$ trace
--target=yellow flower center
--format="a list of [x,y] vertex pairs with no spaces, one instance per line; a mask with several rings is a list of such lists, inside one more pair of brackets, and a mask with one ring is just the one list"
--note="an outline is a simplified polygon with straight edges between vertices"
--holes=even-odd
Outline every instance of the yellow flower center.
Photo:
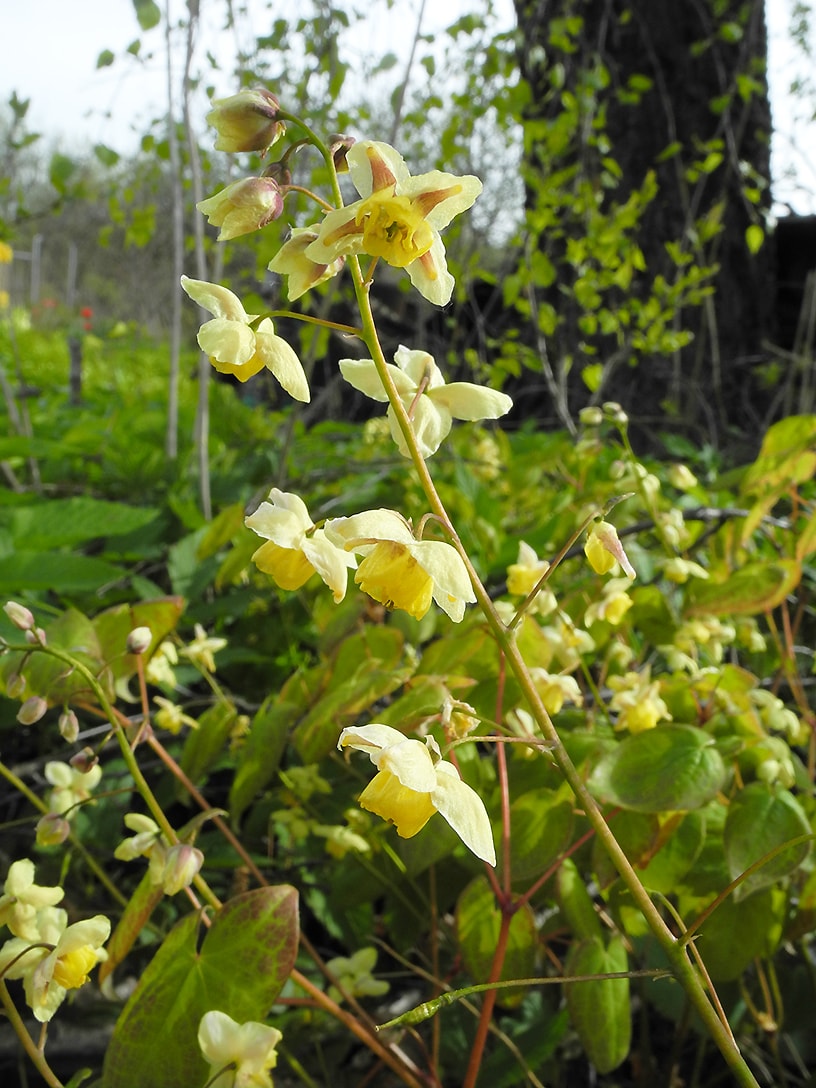
[[88,973],[97,962],[97,956],[95,950],[89,945],[85,945],[58,958],[53,974],[54,981],[66,989],[73,989],[81,987],[88,979]]
[[361,807],[389,821],[393,822],[399,835],[405,839],[415,835],[423,828],[435,811],[428,794],[415,791],[401,784],[398,778],[389,771],[379,771],[360,796],[359,801]]
[[357,225],[363,228],[363,251],[372,256],[381,257],[394,267],[404,268],[428,252],[433,244],[434,234],[421,213],[408,197],[392,195],[390,188],[372,194],[361,202],[356,218]]
[[432,601],[433,580],[402,543],[382,540],[360,564],[355,576],[355,581],[364,592],[390,609],[396,608],[407,612],[419,620],[428,612]]

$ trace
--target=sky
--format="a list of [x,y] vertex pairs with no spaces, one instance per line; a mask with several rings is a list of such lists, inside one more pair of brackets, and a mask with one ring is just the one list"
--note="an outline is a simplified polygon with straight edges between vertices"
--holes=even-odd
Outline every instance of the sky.
[[[26,0],[22,4],[5,1],[3,15],[5,47],[0,72],[0,103],[7,102],[12,92],[31,101],[28,117],[29,129],[46,133],[51,142],[70,155],[73,143],[82,149],[100,142],[123,152],[132,149],[151,121],[166,109],[163,32],[158,28],[141,33],[131,0]],[[775,198],[800,213],[816,213],[816,102],[801,104],[786,94],[790,81],[805,70],[790,45],[786,29],[793,0],[766,0],[769,29],[769,64],[775,132],[772,148]],[[367,45],[384,52],[394,47],[395,16],[382,0],[368,0],[370,12],[365,22]],[[422,29],[430,33],[447,25],[457,13],[472,6],[467,0],[432,0],[427,5]],[[228,78],[235,39],[212,23],[207,30],[206,48],[214,48],[225,69],[218,94],[233,93]],[[409,13],[401,18],[397,40],[409,42],[421,0],[401,0],[400,7]],[[264,4],[257,0],[244,0],[255,7],[256,30],[265,30]],[[105,49],[114,52],[117,59],[111,67],[96,69],[97,58]],[[125,52],[130,43],[141,36],[143,60],[135,60]],[[181,0],[159,0],[163,8],[166,1],[177,18],[185,11]],[[512,0],[500,0],[499,7],[509,24],[512,11]],[[222,12],[223,4],[202,0],[202,11]],[[798,179],[786,181],[785,174],[794,169]]]

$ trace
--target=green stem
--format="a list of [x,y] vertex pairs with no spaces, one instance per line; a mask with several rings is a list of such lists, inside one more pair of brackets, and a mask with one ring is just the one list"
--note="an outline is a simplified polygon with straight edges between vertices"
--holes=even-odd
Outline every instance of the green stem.
[[45,1058],[44,1053],[36,1045],[26,1029],[25,1025],[12,1000],[4,980],[0,979],[0,998],[6,1015],[28,1056],[49,1088],[64,1088],[63,1084],[52,1071]]

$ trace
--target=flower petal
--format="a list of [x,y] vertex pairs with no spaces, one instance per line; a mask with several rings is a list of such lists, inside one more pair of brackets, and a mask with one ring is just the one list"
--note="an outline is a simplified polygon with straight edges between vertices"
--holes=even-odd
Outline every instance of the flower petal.
[[367,726],[357,727],[348,727],[343,729],[338,740],[338,748],[348,747],[368,753],[372,761],[376,765],[381,750],[403,742],[407,739],[404,734],[395,728],[377,723],[373,723]]
[[402,156],[391,146],[384,142],[372,141],[358,141],[347,152],[346,158],[353,183],[362,197],[366,198],[374,192],[392,185],[400,185],[409,181],[410,173]]
[[[452,419],[450,413],[444,405],[437,405],[429,396],[423,395],[414,402],[411,423],[418,446],[423,456],[427,458],[435,453],[451,429]],[[387,413],[392,435],[401,454],[406,457],[410,456],[405,438],[396,418],[393,408],[390,405]],[[406,403],[406,409],[410,406]]]
[[257,356],[263,360],[263,364],[275,377],[283,388],[296,400],[306,403],[310,402],[310,393],[307,380],[301,362],[293,349],[285,340],[274,333],[274,325],[268,317],[258,324],[255,334]]
[[[410,528],[402,516],[395,511],[387,509],[379,509],[362,512],[352,516],[329,520],[324,527],[329,540],[349,550],[365,554],[381,540],[389,540],[407,544],[416,543]],[[357,545],[357,541],[365,542]]]
[[359,252],[363,234],[363,227],[357,220],[357,214],[362,202],[358,201],[341,209],[337,209],[327,213],[319,228],[318,237],[306,247],[305,254],[307,258],[317,264],[327,265],[341,257]]
[[433,357],[427,351],[412,349],[400,345],[394,355],[395,363],[410,379],[412,388],[415,392],[424,379],[426,383],[425,388],[427,390],[436,388],[445,384],[442,374]]
[[488,419],[496,419],[506,414],[513,407],[513,401],[508,395],[493,389],[466,382],[455,382],[429,391],[428,397],[438,404],[444,404],[453,417],[460,420],[469,421]]
[[221,285],[193,279],[183,275],[180,281],[182,287],[190,298],[216,317],[246,324],[254,320],[259,315],[248,315],[245,310],[239,298],[231,291]]
[[430,795],[433,805],[472,852],[483,861],[495,867],[496,857],[491,826],[484,804],[478,794],[460,778],[454,765],[442,760],[436,766],[437,785]]
[[434,581],[433,599],[456,622],[460,622],[464,614],[464,603],[473,603],[476,599],[464,561],[453,546],[441,541],[417,541],[409,548]]
[[401,741],[383,748],[376,763],[379,770],[387,771],[395,776],[403,786],[421,793],[430,793],[436,787],[436,772],[431,755],[426,745],[418,739],[403,737]]
[[449,224],[454,217],[470,208],[481,193],[483,188],[482,182],[473,175],[458,176],[435,170],[412,178],[400,183],[398,190],[401,195],[409,196],[420,209],[430,227],[438,232]]
[[445,306],[450,300],[455,282],[453,277],[447,270],[444,245],[440,236],[436,235],[430,249],[406,268],[412,283],[426,299],[436,305]]
[[256,341],[254,332],[246,325],[227,318],[219,317],[203,324],[199,330],[197,338],[201,348],[215,366],[219,364],[226,367],[239,368],[257,362],[253,374],[263,367],[263,360],[256,360]]
[[270,501],[262,502],[254,513],[245,518],[245,525],[260,536],[273,541],[282,547],[291,548],[299,547],[306,531],[312,530],[313,524],[304,501],[296,494],[283,492],[279,489],[273,487],[268,496]]
[[[373,360],[367,359],[360,360],[344,359],[339,362],[341,372],[345,380],[357,390],[370,398],[380,402],[386,402],[388,397]],[[385,364],[400,394],[412,394],[416,391],[416,387],[406,375],[397,367],[391,364]]]
[[302,545],[303,553],[327,586],[331,589],[336,603],[340,602],[345,596],[348,578],[348,569],[356,568],[356,561],[352,555],[330,542],[327,538],[323,529],[318,529],[311,538],[307,538]]

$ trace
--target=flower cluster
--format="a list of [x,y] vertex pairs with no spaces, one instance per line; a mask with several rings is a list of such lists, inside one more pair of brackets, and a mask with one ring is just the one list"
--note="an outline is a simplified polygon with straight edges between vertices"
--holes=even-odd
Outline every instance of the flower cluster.
[[137,813],[127,813],[124,818],[125,825],[136,834],[120,842],[113,853],[117,859],[128,861],[143,856],[148,858],[150,882],[155,886],[160,887],[166,895],[174,895],[190,885],[201,867],[204,857],[201,851],[187,843],[169,844],[156,823],[150,817]]

